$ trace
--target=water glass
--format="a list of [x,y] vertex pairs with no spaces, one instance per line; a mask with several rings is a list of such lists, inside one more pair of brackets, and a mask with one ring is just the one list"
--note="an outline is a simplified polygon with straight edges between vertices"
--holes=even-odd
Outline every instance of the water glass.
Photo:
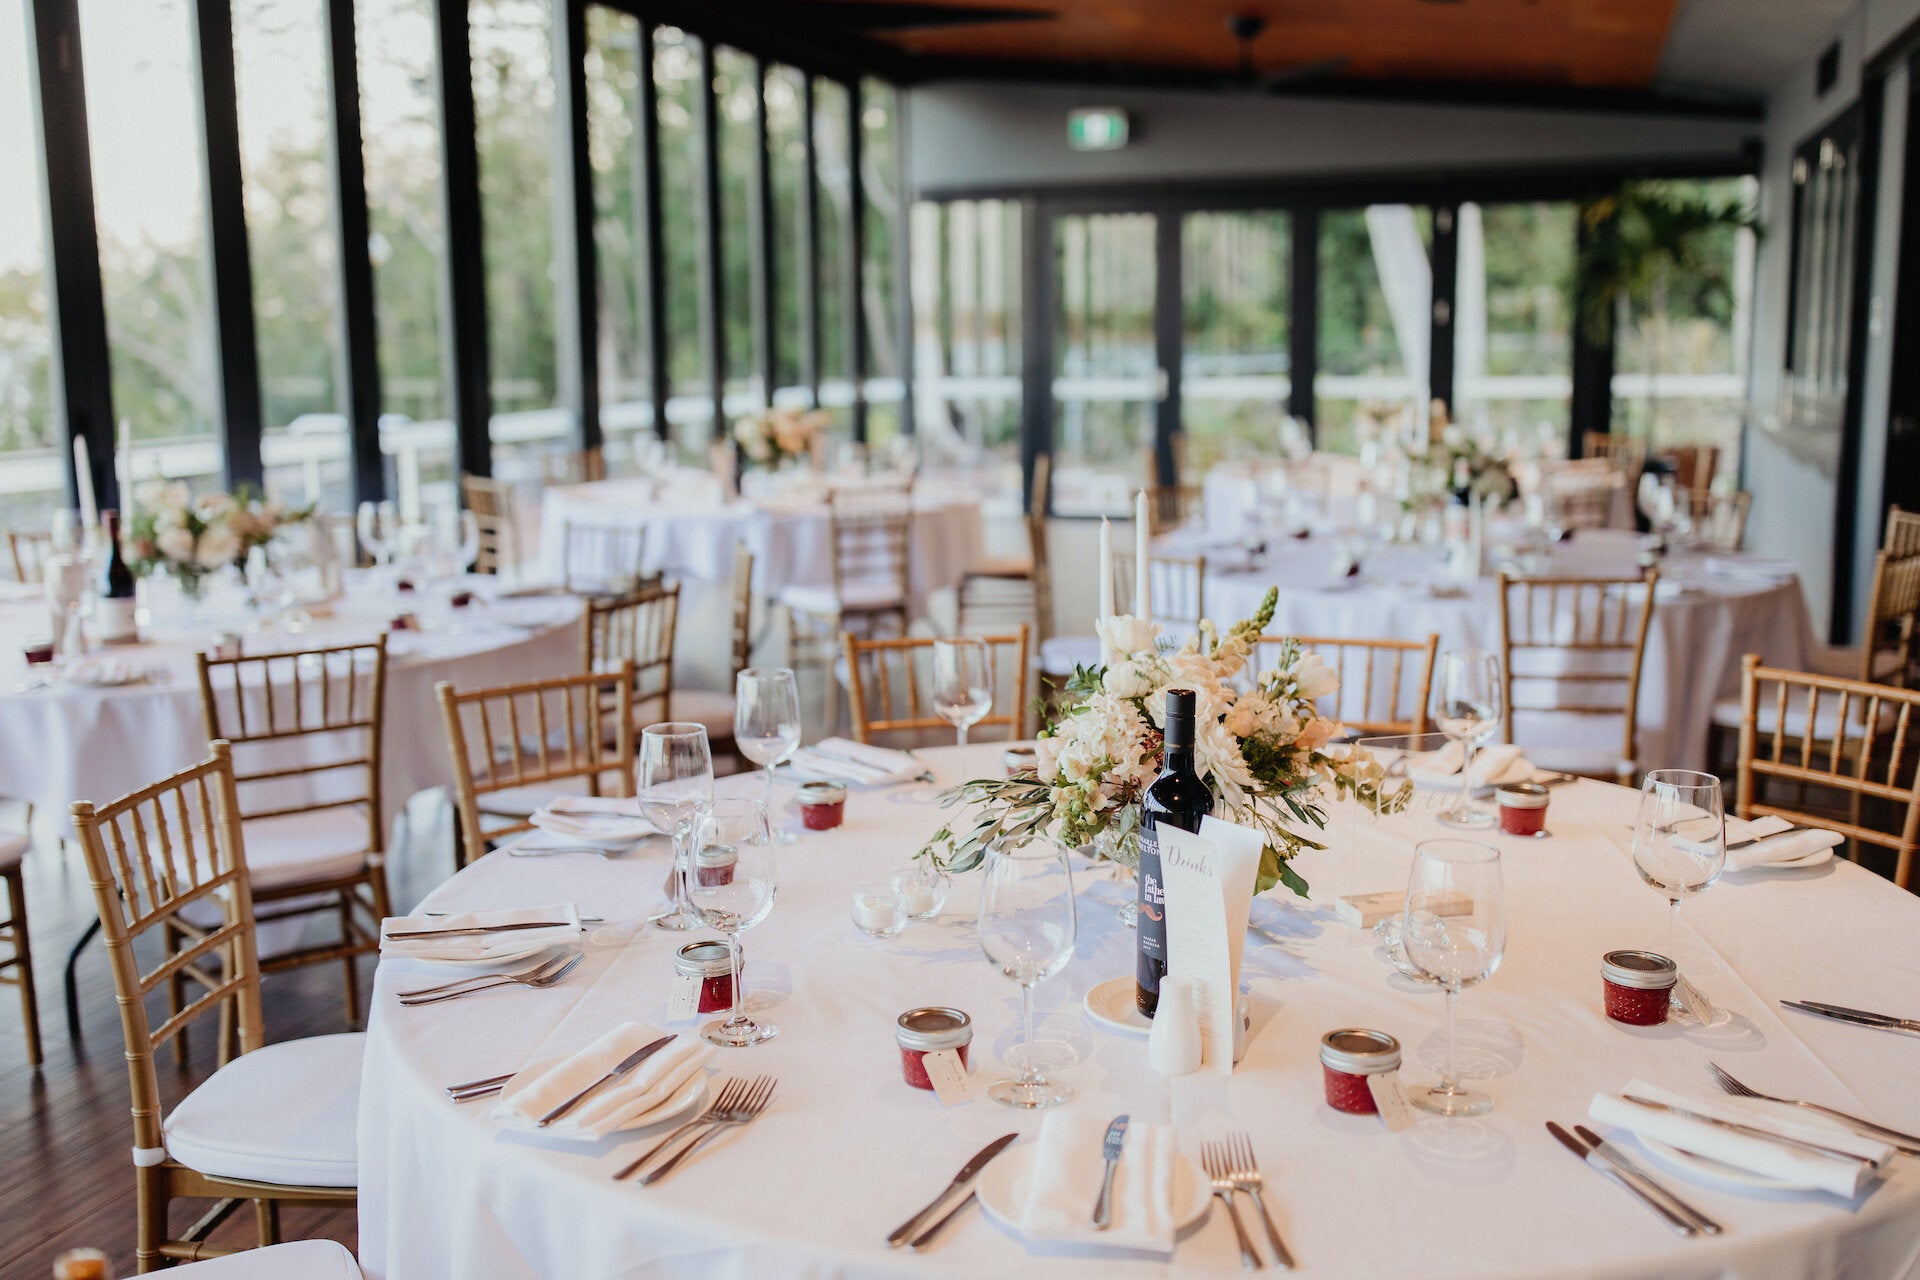
[[1438,816],[1445,825],[1463,828],[1478,828],[1493,825],[1497,816],[1490,810],[1476,808],[1473,803],[1474,781],[1471,770],[1475,747],[1495,731],[1503,717],[1504,693],[1499,655],[1483,649],[1454,649],[1440,654],[1438,676],[1433,687],[1433,720],[1444,733],[1461,746],[1461,791],[1457,807]]
[[356,529],[362,546],[377,566],[384,567],[393,549],[392,545],[398,533],[399,523],[395,505],[390,501],[364,501],[358,504],[356,515]]
[[682,870],[687,863],[690,840],[698,813],[713,800],[713,776],[710,747],[705,727],[695,722],[662,722],[642,730],[637,762],[640,810],[657,829],[672,836],[675,873],[670,878],[673,900],[670,910],[649,919],[654,928],[677,931],[695,927],[701,921],[686,906]]
[[[734,720],[735,743],[742,756],[765,767],[763,802],[769,814],[773,812],[774,767],[788,759],[802,740],[802,720],[795,676],[791,668],[748,668],[737,675]],[[793,832],[776,827],[774,838],[778,843],[793,843]]]
[[988,714],[993,704],[994,678],[992,652],[986,641],[976,638],[936,639],[933,649],[933,703],[939,714],[956,727],[958,745],[967,746],[968,729]]
[[1463,1088],[1457,1077],[1455,1063],[1457,997],[1460,990],[1490,978],[1503,960],[1506,928],[1503,880],[1499,852],[1487,846],[1461,839],[1437,839],[1417,844],[1404,911],[1401,942],[1410,965],[1442,986],[1446,994],[1444,1068],[1439,1084],[1410,1093],[1412,1105],[1441,1116],[1474,1116],[1492,1110],[1492,1098]]
[[1720,780],[1713,775],[1689,770],[1652,770],[1644,777],[1632,850],[1635,866],[1643,881],[1669,898],[1666,955],[1675,956],[1681,901],[1711,888],[1723,871],[1726,857],[1723,800]]
[[1049,1080],[1036,1068],[1033,988],[1064,969],[1074,953],[1076,920],[1071,872],[1066,850],[1045,836],[1036,834],[1002,839],[989,848],[982,869],[982,894],[978,930],[983,951],[998,971],[1021,985],[1023,1005],[1023,1067],[1016,1075],[996,1081],[988,1090],[989,1096],[1004,1104],[1031,1111],[1067,1102],[1075,1095],[1071,1084]]
[[699,876],[700,859],[689,857],[683,865],[684,890],[688,903],[704,924],[728,936],[733,998],[729,1018],[701,1028],[704,1040],[725,1047],[745,1047],[771,1040],[780,1033],[777,1024],[756,1022],[746,1015],[739,963],[739,934],[763,921],[773,906],[777,888],[777,873],[766,807],[759,801],[748,799],[718,799],[702,807],[695,823],[694,847],[701,850],[723,848],[733,854],[732,874],[723,881]]
[[851,913],[853,922],[860,931],[870,937],[885,939],[898,936],[906,926],[908,918],[904,896],[891,883],[868,883],[857,886],[852,894]]

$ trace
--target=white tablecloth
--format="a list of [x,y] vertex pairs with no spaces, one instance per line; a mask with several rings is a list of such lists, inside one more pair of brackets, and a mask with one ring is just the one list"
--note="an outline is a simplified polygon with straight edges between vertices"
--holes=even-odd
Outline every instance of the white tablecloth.
[[[1080,871],[1079,945],[1068,968],[1040,989],[1041,1036],[1072,1044],[1075,1109],[1177,1126],[1182,1151],[1229,1130],[1250,1130],[1268,1179],[1268,1198],[1305,1275],[1356,1277],[1618,1276],[1788,1278],[1909,1275],[1920,1252],[1920,1171],[1908,1160],[1857,1206],[1812,1194],[1745,1196],[1667,1179],[1728,1227],[1721,1239],[1684,1240],[1553,1142],[1543,1121],[1582,1122],[1590,1095],[1639,1077],[1674,1088],[1707,1089],[1709,1059],[1774,1092],[1820,1098],[1910,1130],[1920,1128],[1920,1041],[1778,1013],[1778,997],[1824,998],[1869,1008],[1907,1008],[1920,981],[1920,955],[1896,942],[1920,930],[1920,902],[1846,862],[1816,872],[1733,875],[1685,907],[1686,940],[1716,956],[1701,984],[1737,1017],[1727,1031],[1627,1030],[1602,1017],[1599,959],[1604,950],[1664,941],[1666,902],[1638,880],[1627,851],[1634,793],[1585,781],[1554,792],[1549,841],[1491,838],[1505,853],[1510,922],[1506,964],[1461,1000],[1463,1042],[1506,1064],[1482,1084],[1498,1105],[1484,1120],[1427,1120],[1401,1135],[1325,1107],[1316,1047],[1324,1031],[1353,1024],[1387,1030],[1407,1045],[1410,1077],[1430,1080],[1441,998],[1394,976],[1364,936],[1332,918],[1331,896],[1404,886],[1411,838],[1441,830],[1421,815],[1367,827],[1338,814],[1331,851],[1306,861],[1314,902],[1279,895],[1256,903],[1244,967],[1255,1027],[1247,1057],[1233,1076],[1159,1077],[1144,1066],[1144,1041],[1098,1029],[1079,1007],[1090,985],[1132,971],[1134,935],[1117,923],[1118,885]],[[947,1003],[973,1014],[976,1081],[1005,1074],[999,1059],[1018,1040],[1018,990],[986,964],[974,934],[979,878],[960,879],[941,919],[884,944],[857,935],[846,916],[850,887],[896,869],[945,813],[912,787],[850,796],[847,826],[782,850],[780,896],[768,920],[744,937],[751,1006],[784,1028],[771,1044],[720,1054],[718,1073],[777,1075],[780,1088],[767,1114],[648,1189],[609,1180],[652,1139],[633,1135],[588,1148],[499,1131],[481,1105],[453,1106],[441,1089],[584,1045],[623,1018],[662,1023],[678,936],[643,930],[625,949],[589,948],[578,976],[551,991],[516,990],[409,1010],[393,994],[424,979],[423,966],[388,961],[378,973],[361,1096],[360,1244],[363,1267],[386,1280],[596,1277],[895,1277],[1240,1275],[1230,1226],[1218,1211],[1179,1245],[1176,1260],[1048,1256],[967,1209],[926,1256],[887,1250],[881,1241],[992,1136],[1016,1130],[1031,1143],[1039,1120],[982,1099],[949,1110],[901,1082],[892,1023],[909,1006]],[[618,922],[634,922],[656,906],[665,855],[620,860],[486,858],[434,892],[426,906],[448,910],[572,899]],[[944,784],[996,766],[996,745],[924,753]],[[755,792],[755,779],[734,778],[721,791]]]
[[[58,815],[59,830],[68,832],[67,807],[76,799],[104,803],[204,758],[208,752],[193,654],[209,643],[211,628],[160,633],[141,645],[101,651],[99,656],[157,670],[157,679],[116,689],[63,685],[17,693],[26,675],[21,643],[48,634],[47,611],[39,596],[17,593],[0,604],[0,795],[27,799]],[[390,633],[383,769],[384,824],[418,791],[451,784],[451,763],[433,685],[444,679],[466,689],[577,672],[582,659],[578,601],[570,596],[478,603],[460,615],[459,630]],[[409,606],[351,592],[301,635],[269,633],[244,637],[248,654],[364,642],[379,636],[393,610]]]
[[[1812,624],[1797,578],[1776,563],[1736,554],[1705,556],[1677,553],[1661,565],[1662,581],[1648,640],[1639,701],[1639,766],[1706,768],[1709,730],[1715,701],[1738,696],[1741,655],[1756,651],[1771,665],[1805,670],[1814,646]],[[1441,647],[1500,647],[1498,581],[1490,576],[1461,587],[1450,580],[1437,551],[1411,546],[1382,546],[1367,553],[1360,579],[1332,578],[1339,538],[1271,539],[1261,568],[1246,569],[1246,553],[1233,546],[1208,546],[1205,536],[1181,533],[1161,540],[1170,553],[1207,555],[1205,611],[1223,627],[1251,614],[1269,585],[1280,589],[1271,633],[1414,639],[1437,632]],[[1552,548],[1548,571],[1559,576],[1623,577],[1637,574],[1635,534],[1590,529]],[[1598,728],[1617,735],[1617,721],[1590,721],[1583,731],[1590,740]],[[1516,740],[1527,742],[1521,726],[1516,724]],[[1723,571],[1743,566],[1751,573]]]

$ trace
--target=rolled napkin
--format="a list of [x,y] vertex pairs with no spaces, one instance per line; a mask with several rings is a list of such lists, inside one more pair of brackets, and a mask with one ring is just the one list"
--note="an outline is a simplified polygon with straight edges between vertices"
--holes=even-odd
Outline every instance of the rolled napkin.
[[490,1116],[507,1128],[595,1142],[664,1105],[702,1072],[716,1050],[697,1038],[679,1036],[620,1079],[604,1084],[562,1118],[539,1130],[537,1120],[604,1076],[628,1056],[668,1033],[638,1022],[626,1022],[615,1027],[583,1049],[567,1057],[531,1063],[505,1084]]
[[[1475,786],[1493,786],[1532,777],[1535,768],[1523,758],[1520,747],[1504,744],[1483,746],[1475,751],[1468,773]],[[1433,788],[1459,787],[1463,750],[1458,742],[1450,742],[1443,748],[1409,758],[1407,773],[1417,786]]]
[[1114,1174],[1111,1225],[1104,1231],[1095,1231],[1090,1220],[1104,1170],[1103,1143],[1109,1120],[1090,1111],[1049,1111],[1042,1121],[1030,1184],[1020,1226],[1023,1235],[1034,1240],[1060,1240],[1168,1254],[1173,1251],[1176,1225],[1172,1200],[1175,1163],[1180,1159],[1172,1126],[1132,1123]]
[[926,766],[907,752],[859,743],[845,738],[831,737],[796,751],[791,758],[792,768],[803,776],[844,780],[861,786],[882,786],[910,780],[923,772]]
[[1783,1117],[1779,1113],[1724,1096],[1695,1097],[1635,1079],[1623,1092],[1717,1119],[1764,1129],[1770,1132],[1858,1155],[1860,1161],[1828,1156],[1725,1129],[1700,1121],[1627,1101],[1623,1095],[1595,1094],[1588,1113],[1591,1119],[1748,1172],[1853,1198],[1896,1152],[1887,1145],[1840,1128],[1829,1128]]
[[530,816],[529,821],[543,832],[571,839],[598,840],[640,839],[657,832],[657,828],[641,814],[637,798],[560,795],[552,798]]
[[[1765,865],[1793,862],[1842,843],[1845,838],[1840,833],[1820,829],[1790,832],[1790,823],[1774,814],[1746,822],[1730,818],[1726,822],[1727,848],[1725,866],[1726,871],[1740,871]],[[1758,842],[1739,849],[1731,846],[1756,838]]]
[[[579,939],[580,927],[576,906],[569,903],[523,908],[485,910],[444,916],[412,916],[388,918],[382,922],[381,956],[445,962],[478,962],[501,956],[524,954],[534,948],[563,945]],[[481,933],[455,933],[443,938],[391,939],[387,934],[414,931],[450,931],[545,921],[566,922],[558,927]]]

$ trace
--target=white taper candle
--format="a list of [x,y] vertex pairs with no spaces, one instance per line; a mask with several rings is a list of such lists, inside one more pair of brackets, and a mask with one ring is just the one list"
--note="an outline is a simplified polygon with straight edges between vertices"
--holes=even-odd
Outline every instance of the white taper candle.
[[97,503],[87,440],[84,436],[75,435],[73,446],[77,493],[80,511],[82,538],[95,527],[98,517]]
[[1147,492],[1140,490],[1136,497],[1135,558],[1135,585],[1131,613],[1143,621],[1151,621],[1149,508]]
[[[1111,617],[1114,612],[1114,572],[1113,568],[1110,524],[1106,517],[1102,517],[1099,533],[1098,569],[1099,575],[1099,597],[1097,621]],[[1111,663],[1113,655],[1102,640],[1102,662]]]

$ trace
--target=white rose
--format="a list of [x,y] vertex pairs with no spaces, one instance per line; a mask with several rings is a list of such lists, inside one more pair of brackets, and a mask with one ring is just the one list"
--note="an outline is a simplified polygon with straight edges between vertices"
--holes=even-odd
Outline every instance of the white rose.
[[1159,631],[1157,625],[1129,614],[1121,614],[1097,620],[1096,630],[1101,640],[1111,649],[1123,654],[1153,651]]
[[193,535],[185,529],[177,526],[159,532],[156,539],[156,546],[161,556],[171,561],[180,562],[189,562],[194,558],[195,542]]
[[1038,739],[1035,745],[1037,777],[1051,786],[1059,781],[1059,759],[1063,744],[1061,739],[1048,737]]
[[1117,698],[1133,698],[1147,696],[1155,687],[1153,681],[1131,661],[1122,660],[1108,667],[1103,675],[1102,686],[1105,692]]
[[223,525],[217,525],[206,530],[200,538],[195,557],[203,567],[216,568],[233,562],[239,554],[241,546],[240,539],[229,529]]
[[1298,696],[1309,699],[1316,699],[1329,695],[1338,689],[1340,681],[1338,671],[1326,665],[1316,653],[1309,652],[1301,655],[1291,671],[1295,679]]

